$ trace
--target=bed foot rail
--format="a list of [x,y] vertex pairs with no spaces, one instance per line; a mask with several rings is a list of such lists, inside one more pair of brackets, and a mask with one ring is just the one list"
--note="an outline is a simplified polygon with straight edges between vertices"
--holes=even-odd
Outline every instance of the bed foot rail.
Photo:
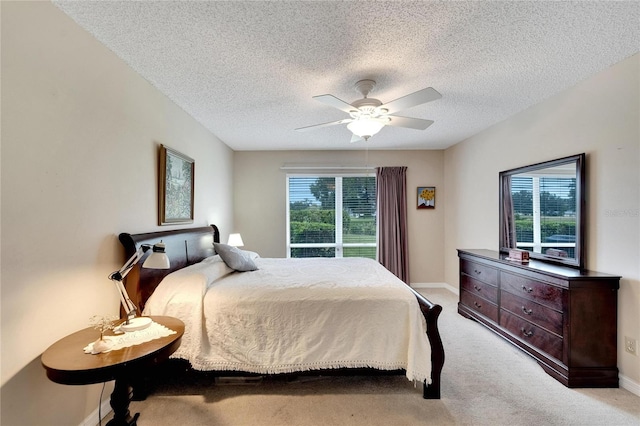
[[423,387],[423,398],[426,399],[439,399],[441,398],[440,383],[435,383],[433,378],[431,384],[427,384],[425,380]]
[[442,341],[438,327],[438,319],[442,309],[441,305],[434,304],[410,287],[409,287],[416,297],[419,303],[421,311],[426,320],[427,334],[431,349],[431,361],[432,367],[431,380],[431,384],[423,383],[423,399],[441,399],[441,374],[445,359],[445,355]]

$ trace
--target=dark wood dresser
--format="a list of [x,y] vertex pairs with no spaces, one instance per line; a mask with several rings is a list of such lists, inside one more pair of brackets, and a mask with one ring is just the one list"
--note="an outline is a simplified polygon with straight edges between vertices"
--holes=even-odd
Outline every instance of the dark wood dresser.
[[458,250],[460,265],[460,298],[457,311],[462,315],[479,322],[532,356],[546,372],[568,387],[618,387],[617,350],[617,293],[620,277],[532,260],[527,264],[506,260],[506,254],[488,250]]

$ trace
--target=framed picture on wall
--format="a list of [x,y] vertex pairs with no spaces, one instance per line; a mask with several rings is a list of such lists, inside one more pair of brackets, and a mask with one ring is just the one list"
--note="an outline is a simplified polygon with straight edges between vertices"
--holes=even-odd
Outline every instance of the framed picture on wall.
[[194,160],[185,155],[163,145],[160,145],[159,168],[159,225],[184,224],[193,223],[194,217],[194,188],[195,166]]
[[431,209],[435,208],[435,199],[436,187],[431,187],[426,186],[422,187],[417,187],[417,209]]

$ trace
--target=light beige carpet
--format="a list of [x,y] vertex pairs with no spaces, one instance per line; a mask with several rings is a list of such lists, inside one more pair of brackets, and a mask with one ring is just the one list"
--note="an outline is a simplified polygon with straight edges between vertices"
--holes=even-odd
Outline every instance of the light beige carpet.
[[258,425],[279,426],[334,425],[338,426],[365,425],[640,425],[640,398],[623,389],[568,389],[550,377],[529,357],[478,324],[457,314],[457,296],[444,289],[420,290],[428,298],[444,307],[439,323],[446,353],[441,400],[423,400],[421,386],[416,387],[404,377],[338,377],[302,378],[298,380],[266,379],[257,384],[233,384],[212,386],[205,380],[175,381],[160,383],[155,392],[144,401],[131,402],[131,413],[140,412],[138,426],[163,425]]

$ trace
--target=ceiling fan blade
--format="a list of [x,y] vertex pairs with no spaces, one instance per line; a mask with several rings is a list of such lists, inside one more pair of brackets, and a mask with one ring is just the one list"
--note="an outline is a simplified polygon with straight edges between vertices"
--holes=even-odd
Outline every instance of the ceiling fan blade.
[[431,87],[429,87],[394,100],[380,106],[379,109],[386,109],[388,114],[390,114],[432,101],[439,99],[443,96]]
[[305,131],[312,130],[318,128],[326,127],[334,125],[349,123],[350,122],[354,120],[350,118],[346,119],[331,122],[308,126],[294,129],[297,131]]
[[434,121],[422,119],[406,117],[396,116],[388,116],[390,120],[387,125],[398,127],[402,127],[415,129],[420,130],[424,130],[434,123]]
[[312,98],[333,107],[341,110],[347,113],[349,113],[353,111],[357,111],[357,108],[356,108],[344,101],[334,96],[329,94],[324,94],[326,95],[321,95],[315,96]]
[[364,139],[357,135],[353,134],[352,135],[350,142],[351,143],[357,142],[364,141]]

